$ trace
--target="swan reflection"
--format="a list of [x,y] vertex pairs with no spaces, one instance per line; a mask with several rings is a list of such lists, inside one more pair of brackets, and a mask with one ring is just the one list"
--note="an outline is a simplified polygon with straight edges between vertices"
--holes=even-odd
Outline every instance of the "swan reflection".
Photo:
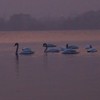
[[15,71],[16,69],[16,77],[19,78],[19,55],[17,53],[15,61],[17,62],[15,62],[16,66],[14,67],[16,67]]

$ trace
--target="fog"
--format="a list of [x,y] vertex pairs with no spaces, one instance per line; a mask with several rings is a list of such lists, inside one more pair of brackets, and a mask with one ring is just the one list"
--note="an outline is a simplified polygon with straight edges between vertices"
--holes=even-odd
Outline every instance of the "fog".
[[34,17],[40,18],[43,17],[43,18],[46,17],[59,17],[63,16],[67,17],[70,16],[74,16],[81,13],[92,10],[100,10],[100,0],[0,0],[0,17],[8,18],[10,16],[17,13],[26,13],[32,15]]

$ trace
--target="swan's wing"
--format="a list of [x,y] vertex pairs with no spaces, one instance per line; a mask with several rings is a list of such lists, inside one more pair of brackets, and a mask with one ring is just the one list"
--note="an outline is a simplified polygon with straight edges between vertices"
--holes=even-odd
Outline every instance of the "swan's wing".
[[79,49],[79,47],[75,45],[69,45],[68,48],[73,49]]
[[56,45],[54,44],[47,44],[48,47],[56,47]]
[[19,53],[23,55],[34,54],[34,51],[22,51],[23,52]]
[[22,51],[31,51],[31,48],[23,48]]
[[59,48],[57,48],[51,47],[47,49],[47,52],[59,52],[60,51]]

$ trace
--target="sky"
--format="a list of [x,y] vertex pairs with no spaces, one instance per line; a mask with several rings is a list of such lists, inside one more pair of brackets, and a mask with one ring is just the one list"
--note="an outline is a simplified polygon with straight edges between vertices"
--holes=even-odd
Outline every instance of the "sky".
[[63,16],[67,17],[72,16],[83,13],[84,12],[86,12],[92,10],[96,11],[100,10],[100,0],[0,0],[0,17],[2,17],[6,18],[14,14],[21,13],[29,14],[36,18],[37,16],[37,18],[46,17],[59,17]]

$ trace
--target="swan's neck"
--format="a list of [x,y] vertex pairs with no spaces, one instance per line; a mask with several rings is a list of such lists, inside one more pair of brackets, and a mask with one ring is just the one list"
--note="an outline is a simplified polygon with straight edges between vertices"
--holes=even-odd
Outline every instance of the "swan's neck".
[[66,48],[68,48],[68,44],[66,44]]
[[47,45],[44,51],[46,53],[48,48]]
[[92,48],[92,45],[90,45],[90,48]]
[[19,44],[18,46],[17,44],[16,51],[16,55],[18,55]]

